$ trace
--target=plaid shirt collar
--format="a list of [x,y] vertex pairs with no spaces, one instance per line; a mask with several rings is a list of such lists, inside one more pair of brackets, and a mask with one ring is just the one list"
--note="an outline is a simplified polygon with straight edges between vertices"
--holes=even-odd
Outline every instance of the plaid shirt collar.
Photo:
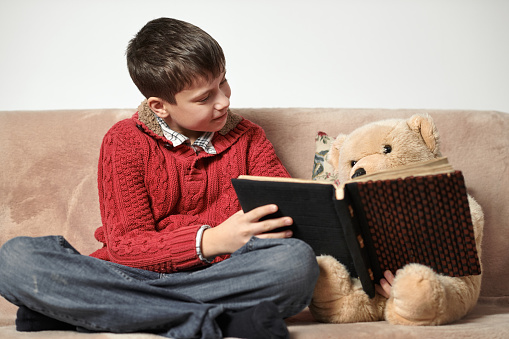
[[188,144],[194,149],[196,153],[199,153],[199,148],[203,149],[206,153],[211,154],[216,154],[216,151],[211,141],[214,135],[214,132],[206,132],[199,137],[191,146],[188,137],[171,129],[163,119],[158,116],[154,114],[162,130],[164,135],[168,140],[172,142],[173,146],[176,147],[182,144]]

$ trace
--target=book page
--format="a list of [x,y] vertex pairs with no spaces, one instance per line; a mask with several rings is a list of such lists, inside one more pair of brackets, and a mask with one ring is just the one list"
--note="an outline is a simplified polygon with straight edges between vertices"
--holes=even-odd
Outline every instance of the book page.
[[432,159],[432,160],[414,163],[378,172],[357,177],[348,181],[345,183],[356,182],[363,182],[373,180],[378,180],[397,179],[412,176],[423,176],[436,174],[453,172],[454,170],[446,157],[440,157],[442,158]]
[[295,183],[314,184],[332,185],[336,188],[336,200],[342,200],[344,196],[343,185],[354,182],[362,182],[379,180],[398,179],[403,179],[410,176],[423,176],[444,173],[449,173],[455,171],[448,162],[446,157],[439,158],[421,162],[413,163],[403,166],[357,177],[339,185],[332,181],[325,181],[302,179],[295,178],[275,177],[242,175],[237,178],[242,179],[260,181],[285,182]]
[[245,175],[241,175],[237,178],[239,179],[252,180],[256,181],[260,181],[283,182],[295,183],[312,184],[316,184],[331,185],[337,188],[337,186],[334,182],[330,181],[326,181],[314,180],[294,178],[278,177],[257,176]]
[[336,199],[341,200],[344,198],[344,186],[349,183],[383,180],[403,179],[412,176],[423,176],[454,172],[453,168],[449,163],[447,157],[438,158],[426,161],[413,163],[406,165],[361,176],[349,180],[341,184],[336,191]]

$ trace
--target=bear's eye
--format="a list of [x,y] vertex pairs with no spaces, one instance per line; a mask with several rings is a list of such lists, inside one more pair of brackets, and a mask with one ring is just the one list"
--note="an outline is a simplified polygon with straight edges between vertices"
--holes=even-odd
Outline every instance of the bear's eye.
[[385,145],[383,148],[383,153],[386,154],[387,154],[391,153],[392,149],[393,148],[389,145]]
[[350,163],[351,167],[354,167],[356,165],[357,161],[352,160]]

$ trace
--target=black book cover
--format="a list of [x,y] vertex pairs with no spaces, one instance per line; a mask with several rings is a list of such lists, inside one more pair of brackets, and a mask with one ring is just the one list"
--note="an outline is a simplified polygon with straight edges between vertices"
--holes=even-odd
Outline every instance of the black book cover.
[[480,275],[480,265],[476,249],[475,239],[463,174],[459,171],[447,173],[382,180],[361,181],[348,183],[340,191],[332,184],[288,179],[262,178],[252,178],[231,179],[240,203],[245,213],[261,205],[276,204],[280,209],[274,214],[267,217],[291,216],[295,222],[291,227],[294,237],[306,241],[314,250],[316,255],[328,254],[334,257],[347,268],[352,277],[358,277],[366,293],[372,298],[375,294],[374,284],[379,282],[385,269],[393,272],[409,263],[418,263],[431,267],[438,273],[451,276]]
[[[344,265],[353,277],[357,277],[358,273],[348,243],[347,237],[354,234],[346,234],[338,217],[337,209],[337,202],[335,198],[335,187],[331,184],[282,182],[274,181],[261,181],[245,179],[231,179],[244,213],[257,207],[269,204],[274,204],[278,205],[278,211],[266,218],[291,216],[294,222],[290,227],[293,232],[293,237],[303,240],[311,246],[317,256],[324,254],[331,255]],[[351,239],[355,241],[355,237]]]

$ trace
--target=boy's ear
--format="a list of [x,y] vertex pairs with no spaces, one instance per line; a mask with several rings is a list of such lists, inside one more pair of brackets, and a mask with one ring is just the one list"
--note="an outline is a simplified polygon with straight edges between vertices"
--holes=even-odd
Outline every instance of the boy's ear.
[[169,114],[165,106],[165,102],[163,99],[156,97],[150,97],[147,99],[147,103],[150,109],[158,116],[163,119],[165,119]]

